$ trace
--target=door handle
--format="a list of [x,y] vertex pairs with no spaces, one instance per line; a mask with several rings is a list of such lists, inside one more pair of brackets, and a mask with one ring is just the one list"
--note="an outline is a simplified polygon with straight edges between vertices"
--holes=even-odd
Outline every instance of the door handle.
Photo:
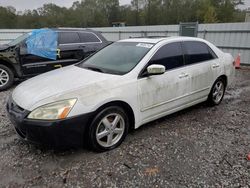
[[179,78],[184,78],[185,75],[183,73],[179,75]]
[[187,73],[181,73],[179,76],[179,78],[184,78],[189,76],[189,74]]
[[61,50],[58,48],[56,51],[58,58],[61,58]]
[[217,68],[221,66],[218,64],[214,64],[213,63],[212,68]]

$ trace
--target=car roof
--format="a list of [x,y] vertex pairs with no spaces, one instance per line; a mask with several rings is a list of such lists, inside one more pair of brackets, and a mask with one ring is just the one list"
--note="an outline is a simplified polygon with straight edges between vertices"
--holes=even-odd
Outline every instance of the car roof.
[[57,28],[49,28],[51,29],[58,32],[89,32],[93,33],[99,37],[99,39],[103,40],[101,41],[103,42],[107,42],[107,39],[102,35],[100,31],[94,30],[87,28],[77,28],[63,27],[59,27]]
[[56,31],[79,31],[92,32],[96,33],[99,31],[91,30],[93,29],[79,28],[69,28],[65,27],[67,28],[60,27],[58,28],[49,28]]
[[120,40],[117,42],[137,42],[141,43],[139,42],[144,43],[151,43],[155,44],[165,39],[168,39],[166,38],[132,38],[128,39]]
[[168,37],[152,38],[133,38],[121,40],[117,41],[120,42],[131,42],[146,43],[150,43],[154,44],[158,43],[162,41],[188,41],[186,40],[191,41],[189,40],[196,41],[203,41],[204,43],[204,40],[199,38],[191,37],[174,36],[172,37]]

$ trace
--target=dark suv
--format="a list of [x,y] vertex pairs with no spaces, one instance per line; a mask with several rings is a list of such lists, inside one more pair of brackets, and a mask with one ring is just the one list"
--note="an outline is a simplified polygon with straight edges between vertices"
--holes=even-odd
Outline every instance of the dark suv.
[[109,43],[100,33],[89,29],[67,29],[49,29],[57,33],[57,50],[56,58],[54,59],[49,58],[39,55],[32,54],[27,48],[27,41],[31,34],[32,33],[27,33],[21,36],[9,43],[4,45],[0,45],[0,91],[8,89],[13,83],[15,78],[21,79],[30,77],[49,71],[76,63],[102,48],[108,45]]

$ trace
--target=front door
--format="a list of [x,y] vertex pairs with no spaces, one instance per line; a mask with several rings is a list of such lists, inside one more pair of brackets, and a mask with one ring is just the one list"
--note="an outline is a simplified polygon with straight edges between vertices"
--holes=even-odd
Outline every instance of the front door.
[[186,72],[186,68],[184,67],[184,63],[182,50],[181,43],[177,42],[174,43],[166,44],[158,50],[152,58],[148,65],[155,64],[160,64],[166,66],[166,70],[165,74],[146,77],[139,78],[138,83],[138,96],[140,103],[140,110],[142,113],[142,119],[144,120],[143,124],[144,123],[162,116],[176,110],[182,106],[186,103],[188,99],[188,95],[190,91],[190,77]]
[[24,42],[20,44],[19,56],[21,64],[21,68],[24,76],[32,76],[46,72],[51,70],[50,63],[54,61],[55,60],[53,60],[36,55],[28,53],[27,46],[25,42]]
[[79,36],[77,32],[59,32],[58,35],[58,42],[57,55],[56,60],[54,60],[35,55],[27,53],[27,47],[25,42],[21,44],[20,49],[20,59],[22,67],[22,70],[25,76],[32,76],[50,71],[59,68],[70,65],[76,63],[80,60],[81,60],[84,53],[82,47],[79,45],[81,45]]

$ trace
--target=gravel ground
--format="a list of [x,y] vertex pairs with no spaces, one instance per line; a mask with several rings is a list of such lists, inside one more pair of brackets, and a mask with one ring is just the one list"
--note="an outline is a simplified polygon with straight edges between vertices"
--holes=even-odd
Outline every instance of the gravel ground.
[[56,151],[26,143],[19,139],[15,133],[12,126],[7,117],[5,109],[6,98],[12,91],[0,92],[0,187],[250,187],[250,162],[246,157],[250,150],[250,69],[237,71],[235,83],[228,89],[221,105],[214,107],[207,107],[206,104],[201,104],[150,123],[130,133],[124,143],[118,148],[109,152],[101,153],[95,153],[84,149],[65,151]]

